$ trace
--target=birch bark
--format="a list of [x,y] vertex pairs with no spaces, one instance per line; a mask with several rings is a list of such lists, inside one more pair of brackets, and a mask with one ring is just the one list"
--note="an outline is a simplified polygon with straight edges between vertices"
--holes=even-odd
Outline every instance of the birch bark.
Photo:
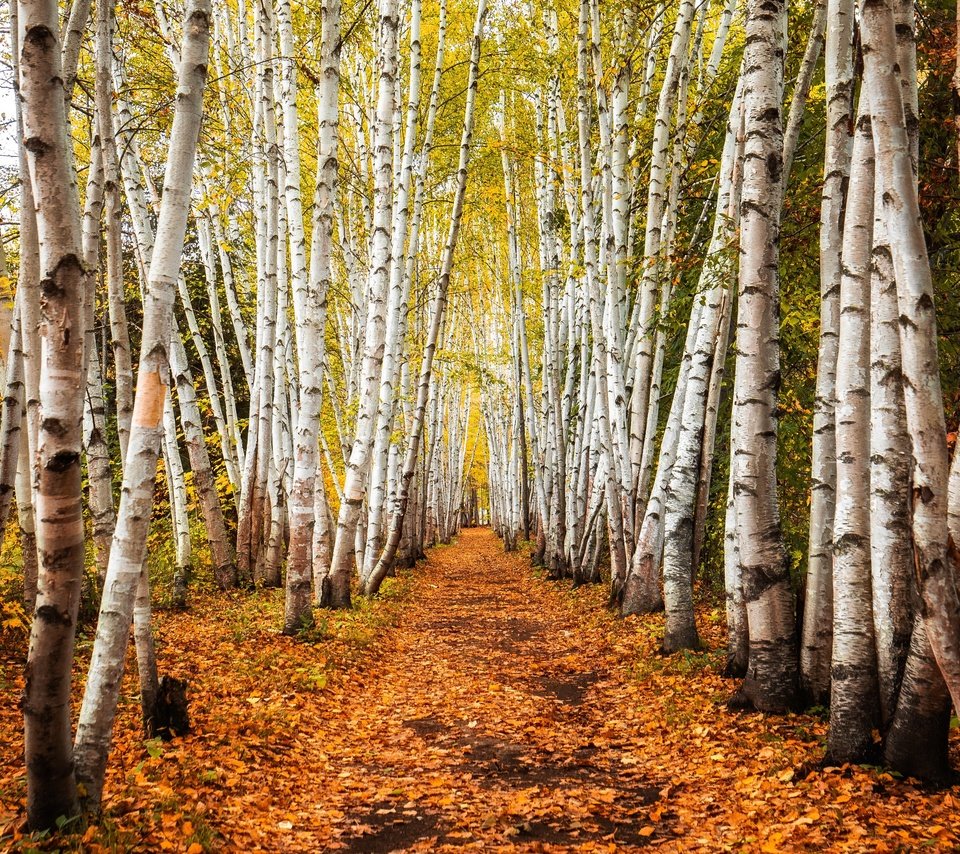
[[833,528],[833,633],[831,679],[830,725],[827,752],[831,762],[862,762],[872,745],[872,733],[879,701],[871,597],[869,497],[870,485],[870,345],[869,306],[874,190],[874,156],[867,95],[862,92],[852,154],[849,198],[844,218],[836,383],[836,509]]
[[897,62],[894,14],[888,0],[860,3],[865,85],[869,94],[876,150],[877,170],[884,188],[883,207],[896,272],[905,406],[913,454],[913,508],[912,519],[916,569],[927,636],[956,707],[960,702],[960,598],[956,584],[958,556],[948,534],[947,511],[948,456],[945,440],[945,426],[938,364],[936,326],[930,270],[919,208]]
[[747,0],[744,67],[745,145],[741,204],[740,259],[737,340],[738,354],[734,387],[734,414],[737,442],[733,450],[735,518],[739,533],[739,551],[749,631],[749,664],[738,699],[763,711],[784,711],[795,705],[797,686],[797,642],[793,595],[779,521],[776,473],[777,433],[776,402],[780,376],[778,325],[778,254],[782,165],[783,66],[786,41],[787,8],[783,0]]
[[40,293],[39,412],[34,476],[36,485],[37,541],[39,561],[38,590],[27,657],[26,684],[22,704],[25,728],[24,747],[27,772],[27,816],[31,829],[51,829],[59,816],[72,816],[78,808],[77,790],[70,744],[70,692],[75,632],[84,562],[80,458],[82,447],[84,304],[88,277],[82,259],[80,207],[71,153],[62,64],[57,4],[46,0],[21,0],[17,9],[19,91],[22,113],[22,148],[26,153],[39,241],[39,285]]
[[458,166],[456,177],[457,182],[449,230],[443,252],[437,293],[431,306],[430,325],[427,335],[418,383],[417,398],[408,444],[389,532],[384,548],[362,591],[367,596],[375,595],[393,565],[401,537],[423,433],[424,420],[431,383],[434,358],[445,312],[454,256],[460,229],[467,179],[467,170],[470,158],[483,25],[486,15],[486,0],[479,0],[471,44],[470,67]]
[[853,56],[854,0],[828,0],[827,9],[828,21],[825,44],[826,122],[827,126],[820,226],[820,277],[821,287],[820,332],[814,412],[811,485],[810,536],[800,660],[802,688],[812,703],[823,704],[829,698],[833,621],[832,552],[836,479],[835,436],[836,376],[843,224],[853,136]]
[[201,117],[209,38],[210,12],[208,0],[194,0],[186,11],[177,97],[156,240],[145,298],[139,378],[132,419],[138,430],[132,432],[121,492],[121,499],[88,680],[81,709],[74,752],[78,780],[84,784],[86,807],[96,813],[101,801],[103,781],[135,599],[145,553],[147,528],[151,514],[158,456],[163,435],[162,416],[169,378],[168,348],[171,336],[176,285],[190,200],[191,181]]
[[[294,305],[300,372],[301,405],[295,433],[294,466],[290,505],[291,536],[288,551],[284,630],[290,632],[303,623],[309,613],[311,580],[319,575],[322,580],[316,599],[324,599],[323,582],[329,574],[330,554],[320,554],[315,546],[325,546],[329,537],[325,486],[321,477],[317,447],[321,408],[327,295],[332,281],[332,254],[338,166],[338,112],[340,77],[340,0],[327,0],[321,7],[321,79],[318,89],[318,169],[314,200],[313,228],[307,291],[301,296],[294,292]],[[319,505],[317,493],[325,493]]]
[[347,464],[343,500],[339,512],[330,575],[330,599],[320,604],[339,608],[350,606],[350,585],[355,566],[355,540],[366,490],[379,396],[377,392],[382,373],[386,330],[386,301],[390,280],[391,250],[391,223],[393,211],[393,111],[398,61],[398,0],[381,0],[378,36],[378,62],[379,74],[375,142],[375,204],[368,289],[368,307],[364,340],[362,379],[356,433]]

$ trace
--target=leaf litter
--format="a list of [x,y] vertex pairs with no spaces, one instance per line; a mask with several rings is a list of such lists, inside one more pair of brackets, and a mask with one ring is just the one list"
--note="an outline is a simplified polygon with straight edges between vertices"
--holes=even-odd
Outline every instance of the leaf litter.
[[[12,850],[203,851],[624,851],[652,848],[667,851],[905,851],[920,846],[949,851],[960,843],[953,824],[958,802],[950,790],[932,792],[868,766],[820,767],[827,724],[820,716],[736,714],[725,708],[734,683],[720,676],[725,638],[721,612],[703,607],[697,616],[706,651],[665,657],[658,653],[662,616],[618,619],[604,608],[606,590],[595,586],[575,590],[547,581],[531,569],[526,553],[507,553],[488,529],[468,529],[453,546],[434,549],[423,566],[392,581],[384,596],[347,614],[319,614],[318,626],[295,640],[277,634],[282,591],[198,597],[191,613],[158,615],[160,669],[190,681],[192,734],[168,743],[144,742],[139,730],[133,660],[128,667],[102,822],[84,829],[66,826],[57,840],[24,835],[22,745],[17,698],[21,686],[16,655],[4,651],[0,735],[8,749],[0,753],[0,845]],[[958,742],[950,739],[956,765]]]

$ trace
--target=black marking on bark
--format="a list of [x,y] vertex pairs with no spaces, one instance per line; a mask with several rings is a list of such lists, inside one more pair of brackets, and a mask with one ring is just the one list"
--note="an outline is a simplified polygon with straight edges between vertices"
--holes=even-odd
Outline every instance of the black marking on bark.
[[69,613],[58,611],[53,605],[43,605],[38,607],[34,617],[44,623],[52,625],[58,625],[71,626],[71,619]]
[[30,137],[25,139],[23,144],[25,149],[37,157],[43,157],[52,147],[38,137]]
[[40,427],[42,432],[58,438],[68,435],[69,429],[67,425],[59,419],[54,417],[47,417],[42,420]]
[[76,452],[63,450],[56,453],[47,460],[45,467],[47,471],[61,473],[68,470],[79,463],[80,455]]
[[833,680],[841,681],[865,675],[870,676],[876,676],[877,670],[875,665],[834,664],[831,669],[831,676]]

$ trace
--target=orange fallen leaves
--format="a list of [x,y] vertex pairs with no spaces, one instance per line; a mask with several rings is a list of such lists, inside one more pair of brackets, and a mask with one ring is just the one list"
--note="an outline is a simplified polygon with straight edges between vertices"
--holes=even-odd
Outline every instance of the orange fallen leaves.
[[[605,590],[589,587],[574,591],[536,578],[523,555],[505,555],[488,531],[465,531],[456,547],[436,550],[407,586],[410,593],[329,618],[325,635],[308,644],[275,633],[282,596],[278,591],[198,599],[189,615],[160,615],[161,670],[190,679],[194,733],[175,742],[146,748],[138,731],[134,679],[128,675],[107,786],[106,823],[73,838],[83,851],[105,851],[108,831],[127,849],[175,851],[449,850],[613,852],[649,846],[665,851],[895,850],[924,844],[943,851],[960,844],[952,821],[958,802],[949,792],[931,793],[866,767],[819,768],[826,723],[813,716],[734,715],[725,708],[733,684],[717,675],[722,653],[710,651],[665,658],[656,653],[662,617],[615,619],[604,609]],[[0,739],[13,746],[0,754],[0,845],[25,843],[19,827],[23,783],[14,690],[0,709]],[[705,609],[699,623],[709,651],[722,649],[723,623]]]

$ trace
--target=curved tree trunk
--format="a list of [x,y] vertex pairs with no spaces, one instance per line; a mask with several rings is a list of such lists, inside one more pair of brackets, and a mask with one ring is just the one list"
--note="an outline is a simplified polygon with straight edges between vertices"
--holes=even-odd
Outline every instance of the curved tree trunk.
[[888,0],[861,4],[864,79],[869,95],[876,148],[877,170],[884,188],[883,205],[896,276],[906,416],[913,452],[913,509],[912,520],[916,566],[927,636],[956,707],[960,704],[960,595],[957,588],[958,553],[949,536],[947,517],[948,453],[944,438],[946,433],[937,354],[937,338],[932,283],[915,182],[897,60],[894,13]]
[[367,596],[375,595],[384,579],[392,569],[401,537],[422,438],[425,416],[432,377],[433,362],[444,317],[451,274],[462,214],[473,131],[473,122],[479,66],[482,30],[486,14],[486,0],[479,0],[471,47],[470,68],[457,175],[457,186],[447,239],[444,247],[437,294],[431,307],[431,324],[428,331],[418,384],[416,405],[405,458],[388,535],[383,550],[362,591]]
[[155,479],[163,432],[162,417],[169,379],[168,351],[173,323],[173,307],[190,199],[194,160],[200,125],[209,40],[210,9],[208,0],[195,0],[187,7],[177,98],[161,207],[145,300],[139,377],[133,416],[134,423],[123,480],[120,505],[92,659],[78,725],[74,755],[78,779],[84,784],[86,808],[94,812],[99,811],[105,770],[118,698],[128,637],[145,555],[147,529],[152,512]]

